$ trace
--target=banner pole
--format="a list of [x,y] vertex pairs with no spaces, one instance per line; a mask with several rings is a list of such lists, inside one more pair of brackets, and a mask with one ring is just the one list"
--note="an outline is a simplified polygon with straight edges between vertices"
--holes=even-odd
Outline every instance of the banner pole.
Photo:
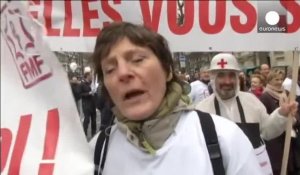
[[[286,175],[287,173],[287,167],[290,149],[291,135],[292,128],[293,122],[293,118],[291,115],[291,113],[289,113],[288,117],[288,121],[286,126],[286,130],[284,148],[284,152],[282,162],[281,170],[281,174],[279,175]],[[296,91],[296,87],[298,79],[298,74],[300,55],[297,47],[295,50],[293,54],[292,69],[292,83],[289,95],[289,101],[294,101],[295,99]]]

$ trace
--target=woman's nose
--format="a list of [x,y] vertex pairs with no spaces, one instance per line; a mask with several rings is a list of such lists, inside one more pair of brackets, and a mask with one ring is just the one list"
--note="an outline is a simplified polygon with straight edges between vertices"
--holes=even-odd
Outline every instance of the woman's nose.
[[118,74],[119,80],[125,82],[129,80],[129,79],[133,77],[133,74],[131,70],[130,65],[129,65],[126,63],[119,63],[118,68]]

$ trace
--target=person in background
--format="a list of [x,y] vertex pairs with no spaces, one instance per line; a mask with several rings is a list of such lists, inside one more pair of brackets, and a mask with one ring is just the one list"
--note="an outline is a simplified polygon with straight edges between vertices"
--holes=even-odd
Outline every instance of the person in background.
[[241,70],[235,56],[229,53],[222,53],[215,55],[211,61],[210,68],[212,86],[215,92],[207,98],[197,104],[195,108],[203,111],[223,116],[232,121],[236,122],[249,138],[254,148],[261,165],[265,165],[261,167],[265,174],[270,174],[272,171],[269,159],[262,139],[270,140],[278,136],[284,132],[287,121],[287,117],[290,111],[297,111],[297,105],[295,101],[288,102],[286,101],[270,115],[268,115],[265,107],[254,95],[248,92],[240,91],[239,83],[239,79],[238,77]]
[[[270,71],[270,66],[267,64],[261,64],[260,67],[260,73],[264,78],[266,80]],[[266,84],[263,85],[266,86]]]
[[[290,91],[292,84],[292,69],[293,68],[289,67],[287,69],[287,74],[282,84],[283,88],[287,91],[290,92]],[[296,97],[300,97],[300,87],[297,82],[296,87]],[[300,69],[297,70],[299,70],[298,73],[298,78],[300,73]]]
[[102,131],[109,126],[110,123],[114,116],[111,110],[111,108],[113,105],[108,97],[106,90],[103,86],[102,82],[100,82],[97,88],[96,105],[98,109],[99,110],[101,115],[100,114],[101,120],[100,127],[100,131]]
[[298,75],[298,85],[300,88],[300,68],[299,66]]
[[251,77],[251,86],[249,90],[249,91],[257,97],[259,98],[263,93],[264,89],[264,79],[262,75],[258,74],[252,74]]
[[[264,92],[260,97],[261,102],[265,105],[268,113],[270,114],[280,106],[288,100],[286,92],[282,85],[285,75],[284,71],[279,69],[272,69],[268,75],[267,80],[267,85]],[[285,132],[277,137],[270,140],[266,141],[266,146],[271,162],[274,175],[280,175],[284,148],[285,136]],[[299,171],[299,162],[296,160],[300,160],[299,153],[296,152],[297,148],[296,148],[293,140],[296,137],[294,129],[292,132],[292,138],[290,147],[290,151],[288,163],[287,175],[298,175]],[[296,117],[296,112],[291,114]],[[297,120],[297,117],[294,118]],[[285,129],[285,126],[282,127]],[[293,123],[296,124],[297,122]]]
[[258,67],[254,69],[253,74],[261,74],[260,67],[259,69]]
[[200,75],[200,81],[207,85],[208,85],[210,81],[209,66],[205,65],[200,68],[200,73],[199,71]]
[[185,69],[183,68],[182,67],[181,71],[179,71],[177,75],[178,75],[179,79],[188,83],[189,83],[190,79],[188,78],[190,78],[188,74],[187,74]]
[[83,126],[86,136],[88,136],[88,134],[87,132],[90,121],[91,121],[91,136],[92,136],[96,133],[97,129],[96,122],[96,107],[94,95],[95,92],[93,92],[91,87],[92,79],[92,75],[90,72],[86,72],[85,74],[84,72],[84,78],[81,83],[80,88],[80,94],[82,101],[82,108],[84,116]]
[[203,66],[200,70],[200,79],[194,81],[190,83],[191,87],[191,91],[189,95],[193,103],[196,103],[201,101],[210,95],[208,88],[209,78],[208,68],[207,66]]
[[192,77],[191,82],[195,81],[200,79],[200,75],[198,70],[196,69]]
[[78,112],[79,112],[79,101],[81,97],[80,96],[80,81],[78,80],[76,75],[72,75],[69,77],[71,77],[69,81],[70,81],[70,84],[72,92],[75,102]]
[[[112,110],[116,118],[116,124],[112,126],[108,144],[105,164],[98,174],[109,175],[115,175],[148,174],[154,174],[161,175],[165,174],[180,175],[186,174],[193,175],[214,175],[212,166],[197,113],[189,104],[188,94],[190,89],[189,84],[181,80],[175,75],[172,55],[164,37],[143,26],[125,22],[111,24],[103,28],[97,39],[93,55],[95,68],[97,74],[107,90],[108,94],[114,105]],[[226,174],[231,175],[261,175],[260,169],[249,141],[240,129],[232,122],[212,115],[218,137]],[[98,137],[94,137],[90,143],[93,151]]]
[[248,84],[246,82],[246,78],[245,73],[241,71],[239,74],[239,80],[240,86],[240,90],[245,92],[248,91],[248,88],[246,84]]
[[210,95],[211,93],[212,95],[213,91],[210,80],[209,67],[210,66],[207,65],[203,66],[200,70],[200,81],[207,85],[207,88]]

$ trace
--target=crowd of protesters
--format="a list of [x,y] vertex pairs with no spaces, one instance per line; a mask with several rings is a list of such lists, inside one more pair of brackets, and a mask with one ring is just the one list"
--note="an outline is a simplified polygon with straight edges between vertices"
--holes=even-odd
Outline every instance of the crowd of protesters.
[[[265,143],[267,152],[271,163],[272,171],[274,175],[279,175],[281,170],[285,139],[285,122],[277,126],[272,126],[270,121],[274,112],[278,111],[279,106],[288,101],[288,97],[291,86],[291,68],[287,67],[286,69],[272,68],[267,64],[263,64],[251,74],[246,76],[239,68],[235,69],[232,68],[227,70],[225,68],[224,72],[233,71],[240,72],[234,76],[238,80],[233,79],[231,83],[228,79],[227,85],[224,81],[224,86],[232,84],[232,88],[236,86],[236,92],[241,91],[238,93],[233,93],[232,98],[224,99],[222,101],[222,93],[218,91],[218,83],[216,80],[216,76],[213,69],[210,70],[210,80],[214,82],[208,83],[213,85],[216,92],[211,94],[209,97],[203,95],[208,91],[207,87],[200,89],[199,86],[192,86],[200,83],[201,79],[191,82],[192,91],[191,95],[192,99],[201,99],[201,102],[194,100],[194,102],[199,110],[216,113],[223,116],[229,115],[227,117],[232,120],[241,123],[240,119],[234,119],[240,111],[238,110],[236,115],[234,108],[239,109],[237,104],[231,100],[237,97],[241,97],[241,93],[246,96],[245,101],[241,100],[241,105],[244,110],[247,122],[252,122],[253,119],[261,115],[265,115],[264,119],[257,120],[258,123],[266,121],[266,124],[262,123],[260,125],[260,135]],[[298,112],[292,114],[294,117],[293,127],[291,135],[292,136],[291,140],[287,174],[290,175],[300,175],[300,137],[299,132],[300,128],[299,107],[298,105]],[[298,75],[298,80],[296,92],[296,101],[300,104],[300,85],[299,70]],[[224,106],[219,113],[215,110],[214,98],[221,100],[220,104],[221,108]],[[263,131],[267,128],[268,125],[270,132],[275,133],[270,137],[264,137]],[[257,108],[260,107],[262,111],[258,111],[257,114],[252,112],[259,109]],[[280,124],[281,116],[273,122],[279,122]],[[247,115],[251,115],[249,119],[247,121]],[[278,129],[282,130],[279,132],[275,131]],[[237,81],[238,85],[233,82]],[[226,56],[221,57],[226,59]]]
[[[70,73],[69,76],[69,80],[74,99],[78,112],[82,119],[83,128],[85,133],[88,138],[90,138],[96,134],[100,130],[104,129],[104,127],[108,125],[110,120],[112,116],[112,113],[110,109],[112,105],[103,95],[105,93],[103,88],[101,82],[95,82],[95,78],[94,74],[90,71],[85,71],[82,78],[74,74]],[[100,117],[100,126],[97,126],[97,117]],[[88,133],[89,125],[91,129],[91,133]],[[97,110],[99,111],[97,114]]]

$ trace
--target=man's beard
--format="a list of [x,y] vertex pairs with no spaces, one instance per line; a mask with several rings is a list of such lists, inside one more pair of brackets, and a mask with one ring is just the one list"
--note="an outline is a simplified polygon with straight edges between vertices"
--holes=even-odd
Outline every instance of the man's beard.
[[233,85],[232,89],[224,90],[221,88],[217,88],[216,90],[221,99],[226,100],[231,98],[235,96],[236,94],[236,90]]
[[208,85],[208,84],[210,81],[210,79],[206,80],[202,79],[201,81],[207,85]]

